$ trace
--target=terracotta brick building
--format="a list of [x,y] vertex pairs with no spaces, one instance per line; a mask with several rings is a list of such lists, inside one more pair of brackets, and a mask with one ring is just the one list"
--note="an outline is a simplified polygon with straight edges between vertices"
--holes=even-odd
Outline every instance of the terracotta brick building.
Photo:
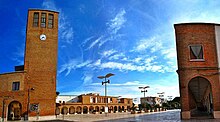
[[[73,99],[71,99],[67,101],[63,101],[58,97],[59,100],[57,104],[56,113],[57,115],[62,114],[95,114],[104,113],[105,111],[106,104],[106,100],[105,96],[101,96],[97,93],[91,93],[87,94],[83,94],[73,98],[71,96],[66,96],[62,98],[66,100],[67,97],[71,98]],[[122,98],[110,96],[107,96],[107,99],[108,113],[127,112],[128,112],[131,110],[133,102],[132,99],[128,98]],[[61,95],[60,97],[62,97]]]
[[15,72],[0,74],[0,115],[5,119],[11,120],[14,119],[20,119],[23,117],[27,119],[27,116],[31,116],[32,118],[36,116],[40,119],[44,117],[54,117],[55,113],[56,87],[57,58],[58,36],[58,12],[43,10],[32,9],[28,11],[28,14],[26,32],[26,42],[25,49],[24,66],[15,66]]
[[178,64],[178,68],[177,72],[179,76],[179,83],[181,102],[181,115],[182,119],[187,119],[200,117],[201,115],[205,115],[209,118],[220,118],[220,82],[219,78],[220,54],[220,24],[204,23],[185,23],[183,24],[175,24],[176,43]]

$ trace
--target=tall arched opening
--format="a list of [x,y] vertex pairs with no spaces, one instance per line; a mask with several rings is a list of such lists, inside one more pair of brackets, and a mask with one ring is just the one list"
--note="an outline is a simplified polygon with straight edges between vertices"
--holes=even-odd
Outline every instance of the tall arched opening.
[[191,118],[205,117],[209,118],[213,118],[212,113],[213,115],[213,105],[212,94],[212,90],[210,82],[205,78],[201,77],[196,77],[190,80],[188,85],[189,89],[189,105],[191,112]]
[[8,118],[6,119],[11,120],[21,120],[22,112],[22,106],[20,102],[16,101],[13,101],[9,104],[8,109]]

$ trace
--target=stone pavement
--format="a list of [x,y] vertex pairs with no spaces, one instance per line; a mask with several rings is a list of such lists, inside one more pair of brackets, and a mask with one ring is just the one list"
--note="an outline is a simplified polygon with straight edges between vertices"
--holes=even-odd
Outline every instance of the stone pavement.
[[170,110],[166,111],[158,112],[145,113],[139,114],[121,113],[116,113],[108,114],[106,117],[105,114],[99,114],[93,115],[95,114],[74,115],[65,115],[63,120],[63,116],[58,116],[58,118],[61,122],[61,120],[69,121],[73,121],[78,122],[76,121],[85,122],[220,122],[220,119],[202,119],[196,120],[198,119],[184,120],[180,120],[180,110]]

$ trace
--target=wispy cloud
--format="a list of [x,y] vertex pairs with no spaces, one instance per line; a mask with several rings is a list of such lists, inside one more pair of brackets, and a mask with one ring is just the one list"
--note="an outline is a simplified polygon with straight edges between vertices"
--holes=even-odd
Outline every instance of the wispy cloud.
[[104,36],[101,36],[98,38],[90,44],[90,46],[85,50],[88,50],[92,48],[98,43],[100,43],[100,42],[103,37]]
[[72,70],[79,68],[81,68],[89,64],[91,61],[88,61],[82,62],[76,59],[71,59],[73,60],[69,60],[69,62],[62,65],[61,66],[60,70],[58,72],[59,74],[65,71],[66,71],[66,72],[65,76],[69,75]]
[[115,69],[121,71],[137,71],[142,72],[146,71],[157,72],[165,72],[164,68],[162,68],[166,66],[158,65],[136,65],[131,63],[127,63],[113,62],[104,62],[106,63],[102,63],[99,68],[104,69],[108,68],[111,69]]
[[115,60],[122,59],[122,60],[126,58],[125,54],[123,53],[117,53],[109,57],[110,60],[114,59]]
[[15,62],[19,64],[17,65],[24,65],[24,50],[25,44],[21,44],[23,45],[19,45],[21,46],[16,48],[16,50],[18,51],[14,52],[12,59],[12,60],[17,61]]
[[70,23],[68,18],[66,17],[64,12],[59,8],[57,8],[54,2],[55,1],[45,1],[42,3],[42,7],[45,9],[48,9],[60,12],[59,17],[59,26],[57,27],[59,27],[58,31],[59,29],[59,34],[62,42],[64,42],[70,44],[73,42],[74,36],[74,32],[73,28]]
[[84,71],[84,76],[82,77],[83,83],[83,85],[90,84],[91,84],[93,80],[92,81],[93,75],[93,73],[86,71],[85,73]]
[[162,44],[161,40],[160,40],[155,36],[153,37],[152,37],[148,39],[141,39],[136,46],[134,50],[135,51],[137,52],[146,51],[147,49],[150,50],[151,53],[153,53],[161,49],[162,48]]
[[[161,92],[165,92],[165,97],[170,96],[179,96],[179,90],[178,85],[174,84],[169,86],[169,88],[168,90],[166,85],[164,85],[160,84],[164,82],[165,81],[160,81],[160,83],[156,84],[149,84],[138,81],[125,81],[122,83],[113,83],[116,81],[112,80],[108,86],[108,95],[113,96],[119,96],[129,98],[133,98],[138,97],[138,98],[143,96],[140,91],[142,91],[137,87],[144,86],[150,86],[150,88],[148,88],[148,93],[147,91],[146,96],[158,96],[157,92],[158,93]],[[90,84],[86,84],[83,86],[87,88],[86,89],[82,89],[74,92],[71,92],[71,94],[77,94],[94,93],[100,93],[101,95],[105,95],[103,94],[104,88],[101,84],[102,83],[88,83]]]
[[[98,36],[98,38],[94,40],[93,41],[88,48],[85,49],[88,50],[92,48],[97,45],[100,47],[102,46],[109,41],[114,40],[117,38],[119,38],[124,35],[122,34],[118,34],[118,32],[123,26],[126,22],[126,18],[124,16],[126,13],[127,12],[123,9],[121,10],[116,14],[114,18],[110,20],[106,23],[107,28],[106,30],[108,31],[103,31],[104,33],[102,35]],[[83,42],[84,46],[88,41],[88,40]],[[93,39],[89,37],[88,39],[90,40]]]
[[115,17],[116,18],[111,19],[110,22],[107,23],[108,27],[109,25],[108,30],[109,30],[111,34],[116,34],[122,27],[126,21],[126,18],[124,16],[126,13],[127,12],[123,9],[118,13],[117,14]]
[[104,57],[108,57],[117,52],[116,50],[112,49],[110,50],[104,51],[101,55]]

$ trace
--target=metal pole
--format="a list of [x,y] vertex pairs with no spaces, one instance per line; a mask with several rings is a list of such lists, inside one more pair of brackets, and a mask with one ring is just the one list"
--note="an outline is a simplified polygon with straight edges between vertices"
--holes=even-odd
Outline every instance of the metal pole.
[[145,88],[144,90],[144,99],[145,97]]
[[4,122],[4,115],[5,103],[5,98],[3,98],[3,103],[2,116],[2,122]]
[[[107,87],[106,76],[105,78],[105,94],[106,104],[106,108],[104,109],[107,109]],[[105,110],[105,114],[107,117],[107,112]]]
[[28,97],[27,110],[27,118],[25,119],[29,120],[29,106],[30,100],[30,96],[29,89],[31,88],[28,88]]

